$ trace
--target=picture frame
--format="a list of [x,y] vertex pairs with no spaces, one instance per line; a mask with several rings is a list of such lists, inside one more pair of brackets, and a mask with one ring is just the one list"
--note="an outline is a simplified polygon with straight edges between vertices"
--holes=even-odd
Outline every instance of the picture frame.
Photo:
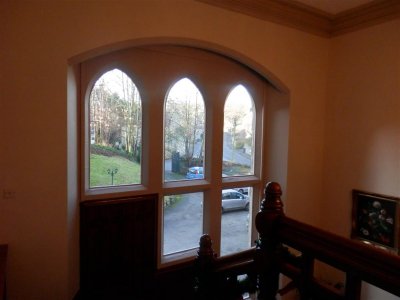
[[351,238],[382,249],[398,254],[399,252],[399,242],[400,238],[399,234],[400,198],[353,189],[352,192],[352,223]]

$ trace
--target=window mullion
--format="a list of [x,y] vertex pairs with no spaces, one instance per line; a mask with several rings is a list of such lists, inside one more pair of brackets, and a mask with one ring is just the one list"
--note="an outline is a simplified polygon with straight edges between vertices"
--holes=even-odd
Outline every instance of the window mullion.
[[209,146],[206,152],[206,173],[211,183],[210,188],[206,193],[204,201],[205,205],[204,210],[204,232],[210,234],[213,240],[213,247],[215,252],[220,253],[221,227],[221,202],[222,180],[223,127],[223,118],[220,117],[223,115],[223,108],[225,95],[219,90],[209,90],[208,98],[206,102],[208,113],[206,117],[206,142]]

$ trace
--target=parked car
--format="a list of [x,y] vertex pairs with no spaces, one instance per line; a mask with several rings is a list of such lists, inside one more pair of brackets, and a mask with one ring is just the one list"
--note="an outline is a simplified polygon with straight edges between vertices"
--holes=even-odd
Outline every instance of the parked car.
[[222,212],[224,212],[229,210],[244,209],[248,210],[249,208],[249,197],[233,189],[227,189],[222,191]]
[[249,191],[249,188],[247,187],[242,187],[238,188],[234,188],[234,190],[238,191],[238,192],[243,194],[248,195]]
[[188,169],[188,171],[186,175],[186,179],[203,179],[204,177],[203,167],[196,166]]

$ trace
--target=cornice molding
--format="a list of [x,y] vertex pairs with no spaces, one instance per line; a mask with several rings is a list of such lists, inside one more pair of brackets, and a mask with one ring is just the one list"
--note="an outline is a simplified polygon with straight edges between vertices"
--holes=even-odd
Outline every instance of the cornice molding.
[[349,32],[357,30],[374,25],[395,19],[400,17],[400,0],[377,0],[358,7],[335,15],[332,24],[331,36],[337,36]]
[[338,14],[330,14],[323,11],[303,4],[293,0],[195,0],[208,4],[251,16],[260,19],[280,24],[314,34],[319,36],[328,37],[336,36],[370,26],[388,21],[400,17],[400,0],[376,0],[364,5],[343,12]]

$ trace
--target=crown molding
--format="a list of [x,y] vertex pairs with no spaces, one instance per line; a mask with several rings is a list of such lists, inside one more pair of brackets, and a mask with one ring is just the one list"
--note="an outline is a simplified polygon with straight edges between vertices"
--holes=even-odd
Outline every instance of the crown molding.
[[353,9],[348,10],[333,16],[332,29],[330,33],[331,36],[336,36],[378,24],[398,18],[400,18],[400,0],[378,0],[371,2]]
[[196,1],[219,7],[247,15],[263,20],[276,23],[301,30],[316,35],[324,37],[332,37],[391,20],[400,17],[400,0],[376,0],[353,9],[348,10],[338,14],[330,14],[323,11],[298,2],[293,0],[196,0]]

